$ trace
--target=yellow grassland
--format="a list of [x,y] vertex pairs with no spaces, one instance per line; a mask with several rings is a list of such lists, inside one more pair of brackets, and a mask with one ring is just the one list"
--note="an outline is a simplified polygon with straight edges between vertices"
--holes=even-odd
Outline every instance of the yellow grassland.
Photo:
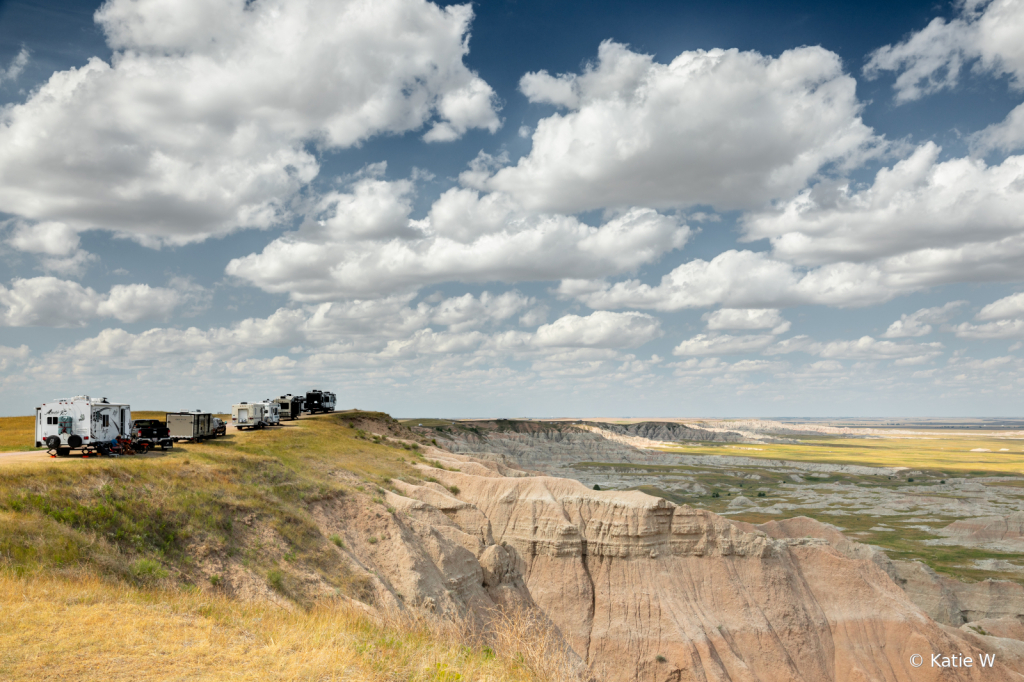
[[[498,622],[498,637],[491,637],[492,647],[475,640],[463,624],[387,614],[375,617],[345,602],[324,602],[308,610],[279,608],[265,603],[245,603],[198,591],[143,589],[85,574],[72,578],[41,575],[26,577],[2,570],[0,582],[0,678],[13,682],[55,680],[150,682],[158,680],[283,680],[420,681],[491,680],[495,682],[562,679],[557,659],[541,629],[526,631],[511,620]],[[534,654],[547,651],[546,661]]]
[[[705,455],[728,455],[758,458],[859,465],[935,469],[954,472],[1024,473],[1024,433],[1017,431],[918,432],[867,438],[802,438],[799,444],[690,444],[660,448],[665,451]],[[980,449],[988,452],[971,451]]]

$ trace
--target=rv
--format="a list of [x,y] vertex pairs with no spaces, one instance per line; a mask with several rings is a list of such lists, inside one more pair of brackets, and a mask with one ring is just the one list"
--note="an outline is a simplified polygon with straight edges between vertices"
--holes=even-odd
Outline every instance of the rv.
[[211,413],[197,411],[184,411],[166,414],[166,421],[171,439],[175,441],[187,440],[194,441],[212,437],[213,430]]
[[251,428],[262,428],[265,424],[265,403],[253,403],[243,402],[232,406],[232,424],[239,429]]
[[126,404],[111,403],[105,398],[95,401],[88,396],[80,395],[67,400],[59,399],[36,408],[35,439],[36,447],[46,447],[60,456],[68,456],[72,450],[80,450],[84,456],[94,452],[106,455],[109,443],[119,438],[130,438],[132,421],[130,406]]
[[303,410],[311,414],[331,412],[335,409],[335,396],[333,393],[317,390],[307,392],[304,402]]
[[273,401],[280,406],[280,415],[281,419],[293,420],[300,417],[303,409],[303,398],[289,394],[283,395]]
[[280,424],[280,406],[277,402],[267,399],[261,403],[264,407],[264,421],[266,426],[276,426]]

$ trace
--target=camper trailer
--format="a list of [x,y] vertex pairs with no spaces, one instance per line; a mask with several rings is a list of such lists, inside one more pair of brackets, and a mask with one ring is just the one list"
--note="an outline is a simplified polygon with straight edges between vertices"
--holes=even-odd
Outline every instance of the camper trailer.
[[265,425],[265,403],[254,403],[242,402],[232,406],[232,423],[237,429],[254,428],[263,428]]
[[303,398],[289,394],[283,395],[273,401],[279,405],[280,411],[280,418],[283,420],[294,420],[301,416],[303,404]]
[[266,426],[278,426],[280,423],[280,406],[277,402],[267,399],[261,403],[264,407],[264,421]]
[[335,396],[333,393],[317,390],[313,390],[306,393],[303,410],[311,414],[331,412],[335,410]]
[[183,411],[176,413],[166,413],[166,419],[167,427],[169,431],[170,438],[175,441],[187,440],[196,441],[212,437],[213,430],[212,423],[212,414],[197,411]]
[[132,420],[130,406],[126,404],[110,403],[105,397],[95,401],[88,396],[82,395],[67,399],[58,399],[36,408],[35,441],[37,447],[45,447],[61,456],[66,456],[76,449],[84,455],[92,453],[107,454],[111,448],[107,446],[118,438],[130,438]]

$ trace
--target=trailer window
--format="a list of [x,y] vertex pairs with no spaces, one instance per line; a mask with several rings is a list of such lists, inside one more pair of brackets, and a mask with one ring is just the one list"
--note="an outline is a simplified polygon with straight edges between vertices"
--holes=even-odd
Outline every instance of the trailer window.
[[109,427],[109,415],[105,414],[103,415],[102,416],[102,426],[105,427]]

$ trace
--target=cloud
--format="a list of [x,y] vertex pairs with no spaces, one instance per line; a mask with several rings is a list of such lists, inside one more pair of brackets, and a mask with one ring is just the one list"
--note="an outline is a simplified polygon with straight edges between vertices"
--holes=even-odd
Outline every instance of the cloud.
[[778,309],[771,308],[765,309],[746,309],[724,308],[702,316],[710,330],[736,329],[747,330],[773,328],[773,334],[785,333],[790,328],[790,323],[783,319]]
[[960,16],[948,22],[941,18],[933,19],[927,26],[900,43],[879,48],[872,53],[864,69],[865,76],[871,79],[886,71],[898,73],[895,83],[897,103],[904,103],[957,85],[964,64],[976,60],[973,70],[998,75],[1009,74],[1013,85],[1019,88],[1024,77],[1024,49],[1020,40],[1024,32],[1024,7],[1014,0],[970,0],[959,4]]
[[587,65],[581,74],[528,73],[520,80],[520,89],[531,101],[567,108],[538,122],[529,155],[491,175],[477,172],[462,175],[463,183],[479,189],[499,190],[517,198],[527,209],[573,213],[596,208],[638,205],[670,208],[704,203],[720,209],[752,208],[798,191],[827,164],[855,164],[882,143],[862,121],[853,78],[843,73],[839,56],[818,46],[788,50],[776,58],[735,50],[686,51],[665,65],[610,40],[599,46],[597,61]]
[[931,325],[946,322],[954,311],[968,302],[965,301],[954,301],[939,307],[923,308],[913,313],[901,315],[900,320],[894,321],[882,336],[886,338],[918,337],[926,335],[932,331]]
[[537,329],[533,342],[536,346],[546,347],[635,348],[663,335],[658,319],[646,314],[635,312],[618,313],[603,311],[597,311],[588,316],[566,315],[552,323],[543,325]]
[[31,223],[23,221],[15,221],[13,229],[6,243],[17,250],[39,256],[39,269],[49,273],[56,273],[66,276],[81,276],[89,264],[98,261],[98,256],[80,249],[80,239],[77,231],[64,223],[54,222]]
[[1003,319],[996,321],[978,325],[967,323],[962,323],[954,328],[957,337],[962,338],[987,340],[1024,338],[1024,319]]
[[513,290],[499,295],[494,295],[484,291],[478,298],[468,293],[460,297],[449,298],[439,304],[432,313],[431,320],[435,323],[447,325],[452,332],[458,332],[478,327],[489,321],[501,321],[510,318],[534,303],[535,299],[524,296]]
[[7,68],[0,68],[0,84],[5,82],[17,80],[17,79],[23,71],[29,60],[29,53],[26,48],[22,48],[16,56],[12,59]]
[[728,334],[714,335],[699,334],[692,338],[685,340],[673,349],[673,355],[723,355],[749,353],[767,348],[776,338],[771,334],[733,336]]
[[[370,298],[412,291],[424,286],[446,282],[510,282],[556,280],[567,277],[598,277],[630,271],[684,245],[691,232],[674,217],[662,215],[651,209],[635,208],[611,218],[598,228],[585,224],[573,216],[525,213],[508,197],[494,194],[482,196],[473,190],[452,190],[441,196],[423,221],[407,220],[414,185],[406,181],[390,182],[367,178],[356,181],[349,192],[334,195],[326,215],[274,240],[260,252],[230,261],[226,273],[272,293],[285,293],[298,302],[349,298]],[[409,229],[401,228],[403,213]]]
[[667,311],[720,305],[739,308],[794,306],[804,304],[819,304],[841,306],[861,306],[888,300],[920,285],[887,275],[874,265],[842,263],[802,272],[787,263],[773,259],[767,254],[748,251],[728,250],[709,261],[695,259],[679,266],[663,277],[658,285],[652,286],[637,280],[628,280],[611,284],[602,281],[582,280],[564,280],[557,290],[562,297],[572,297],[595,309],[644,308]]
[[353,147],[374,136],[428,128],[426,141],[450,141],[471,128],[498,129],[494,91],[463,63],[472,11],[469,5],[440,6],[421,0],[284,1],[108,0],[95,15],[115,54],[110,64],[94,56],[82,67],[56,72],[23,102],[3,108],[0,118],[0,211],[40,222],[63,222],[75,229],[109,229],[149,244],[194,242],[243,227],[267,228],[292,216],[292,197],[318,174],[319,164],[309,149],[329,150]]
[[911,254],[918,262],[907,269],[930,262],[934,276],[958,277],[946,269],[958,260],[972,265],[972,251],[1008,239],[1019,240],[1024,232],[1024,156],[1007,157],[1000,165],[988,166],[980,159],[957,158],[938,163],[939,147],[930,141],[919,147],[910,157],[878,172],[872,185],[856,192],[849,184],[838,187],[820,185],[770,211],[752,214],[744,219],[745,239],[770,239],[775,257],[805,266],[838,261],[860,261]]
[[940,355],[943,344],[937,342],[920,344],[900,343],[889,341],[880,341],[868,336],[864,336],[859,339],[851,341],[835,341],[823,344],[817,352],[820,357],[827,358],[865,360],[879,360],[909,358],[922,356],[930,358]]
[[0,285],[0,326],[17,327],[39,326],[46,327],[80,327],[97,318],[107,317],[130,323],[148,319],[168,319],[172,313],[187,314],[193,310],[208,305],[209,296],[206,290],[186,280],[173,280],[171,288],[151,287],[145,284],[115,285],[106,296],[74,282],[47,276],[12,280],[10,288]]
[[998,300],[983,307],[975,317],[980,320],[990,320],[1015,317],[1024,317],[1024,292],[1019,292]]

